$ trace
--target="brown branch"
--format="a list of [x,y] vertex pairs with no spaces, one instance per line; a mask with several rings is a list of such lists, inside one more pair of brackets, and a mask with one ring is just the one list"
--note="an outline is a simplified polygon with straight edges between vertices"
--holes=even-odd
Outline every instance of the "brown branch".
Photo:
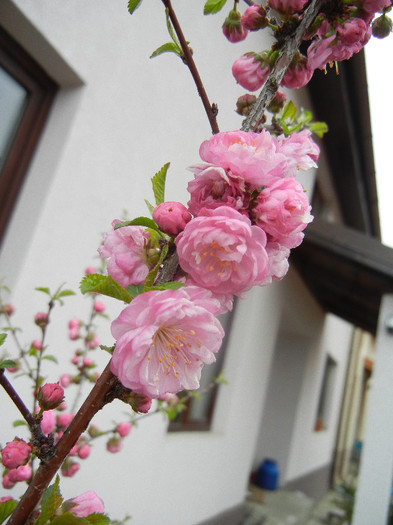
[[171,4],[171,0],[162,0],[163,3],[168,11],[168,15],[179,40],[184,55],[183,60],[189,69],[197,88],[198,93],[201,98],[203,105],[209,121],[211,128],[213,134],[219,133],[219,129],[216,118],[217,112],[217,106],[210,103],[205,89],[197,68],[193,59],[191,51],[184,36],[183,32]]
[[244,121],[241,129],[244,131],[251,131],[260,132],[265,109],[273,99],[280,86],[280,83],[296,52],[299,49],[300,43],[324,5],[328,0],[312,0],[303,15],[301,22],[294,32],[293,36],[286,40],[280,51],[279,56],[257,100],[254,104],[248,116]]
[[62,464],[68,453],[79,437],[86,429],[93,416],[108,403],[121,394],[119,390],[124,390],[120,383],[110,370],[110,364],[108,364],[97,382],[58,443],[54,450],[54,457],[45,463],[41,462],[40,466],[37,472],[24,495],[8,521],[8,525],[24,525],[28,520],[29,516],[39,502],[44,491]]

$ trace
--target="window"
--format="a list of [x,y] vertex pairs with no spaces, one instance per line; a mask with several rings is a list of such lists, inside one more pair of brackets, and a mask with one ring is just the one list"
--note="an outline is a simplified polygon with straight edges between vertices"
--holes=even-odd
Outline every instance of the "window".
[[[221,348],[216,355],[216,362],[212,364],[204,366],[202,373],[200,384],[200,392],[202,392],[199,399],[195,397],[190,397],[186,403],[187,408],[172,421],[169,424],[168,431],[203,431],[210,430],[217,393],[219,386],[217,383],[213,383],[214,378],[217,378],[223,368],[226,347],[228,342],[232,317],[235,309],[235,305],[232,311],[220,316],[219,319],[225,331],[225,336]],[[178,394],[181,397],[188,394],[186,392]]]
[[44,71],[5,31],[0,28],[0,185],[0,243],[5,231],[25,175],[42,131],[52,103],[57,90],[57,86]]

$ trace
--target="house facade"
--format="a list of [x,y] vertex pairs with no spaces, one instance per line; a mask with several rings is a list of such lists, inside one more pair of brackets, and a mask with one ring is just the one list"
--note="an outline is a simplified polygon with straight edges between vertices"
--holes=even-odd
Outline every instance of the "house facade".
[[[0,276],[12,291],[11,298],[16,307],[15,323],[24,328],[25,339],[37,337],[32,319],[35,313],[45,308],[45,297],[33,289],[38,286],[57,287],[62,283],[76,291],[86,266],[97,264],[96,253],[103,233],[109,230],[113,218],[122,218],[125,209],[129,218],[147,214],[144,199],[153,200],[150,179],[168,160],[171,164],[167,178],[166,199],[188,202],[186,186],[192,175],[186,168],[199,161],[198,148],[211,132],[189,72],[179,59],[169,53],[151,60],[148,56],[168,39],[163,6],[159,0],[146,0],[131,18],[126,3],[118,0],[2,0],[0,7],[0,28],[12,43],[30,58],[50,81],[52,88],[51,106],[33,149],[12,210],[7,217],[0,250]],[[254,288],[237,304],[229,321],[223,367],[228,384],[219,386],[208,430],[182,429],[173,432],[160,414],[141,420],[126,440],[121,454],[109,454],[99,442],[75,477],[61,479],[62,494],[67,498],[92,489],[104,499],[108,514],[119,519],[129,514],[136,525],[197,525],[242,507],[251,475],[265,457],[274,458],[280,466],[280,486],[298,487],[315,495],[329,485],[353,332],[352,320],[328,312],[308,286],[303,262],[291,266],[287,278],[264,288]],[[233,61],[244,52],[269,47],[257,34],[236,45],[229,44],[220,32],[224,14],[204,18],[202,2],[176,2],[175,7],[212,102],[218,103],[220,130],[239,129],[242,120],[234,111],[235,100],[243,93],[230,74]],[[313,169],[299,177],[311,196],[318,189],[321,213],[330,223],[351,224],[343,209],[327,155],[321,154],[319,174]],[[71,342],[67,340],[67,320],[87,314],[87,301],[79,294],[69,298],[54,316],[47,340],[65,373],[69,366]],[[17,416],[11,403],[1,395],[3,421],[0,432],[1,444],[13,438],[12,422]],[[97,425],[105,428],[106,420],[127,420],[127,406],[115,403],[97,416]],[[310,106],[315,100],[313,93],[303,90],[293,95],[299,105]],[[100,328],[101,343],[111,346],[109,324]],[[123,306],[107,299],[107,311],[113,319]],[[57,382],[60,368],[48,365],[48,381]],[[101,357],[103,367],[107,360],[106,354]]]

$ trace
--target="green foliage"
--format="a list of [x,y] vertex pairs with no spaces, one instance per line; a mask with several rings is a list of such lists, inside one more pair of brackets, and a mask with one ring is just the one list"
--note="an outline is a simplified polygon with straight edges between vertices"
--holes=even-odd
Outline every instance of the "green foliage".
[[42,357],[43,360],[47,360],[53,362],[57,364],[58,362],[58,361],[55,356],[51,355],[46,355]]
[[142,1],[143,0],[129,0],[128,3],[128,10],[130,14],[134,14],[132,13],[141,5]]
[[292,133],[300,131],[304,129],[308,129],[322,139],[323,136],[328,130],[327,124],[323,122],[313,122],[312,120],[313,116],[311,112],[303,109],[303,108],[299,111],[293,102],[289,101],[278,115],[274,117],[273,122],[277,123],[285,135],[288,136]]
[[148,200],[144,199],[147,206],[151,215],[153,214],[154,208],[154,207]]
[[157,205],[165,201],[165,188],[166,176],[170,163],[168,162],[152,177],[151,182],[156,204]]
[[110,347],[109,347],[105,345],[99,345],[100,349],[101,349],[108,352],[108,353],[112,355],[115,348],[115,345],[113,345]]
[[52,293],[51,293],[49,288],[45,287],[36,287],[35,289],[36,291],[40,291],[48,295],[49,295],[51,303],[52,302],[59,301],[59,302],[62,306],[63,304],[62,298],[68,296],[75,295],[75,293],[71,290],[62,290],[63,285],[61,285],[52,296]]
[[172,290],[176,290],[184,286],[184,283],[177,281],[171,281],[157,285],[151,286],[145,286],[143,291],[158,290],[166,290],[170,289]]
[[0,369],[3,369],[12,368],[16,366],[16,364],[13,360],[7,359],[6,359],[0,362]]
[[0,346],[4,343],[7,336],[7,334],[3,333],[1,334],[0,335]]
[[168,42],[158,47],[150,56],[150,58],[154,58],[164,53],[169,52],[175,53],[176,55],[180,56],[182,52],[180,48],[173,42]]
[[222,9],[226,3],[226,0],[207,0],[204,6],[204,13],[205,15],[209,14],[213,14],[216,13]]
[[27,422],[23,420],[15,420],[12,425],[15,428],[21,426],[27,426]]
[[17,501],[16,501],[12,499],[0,503],[0,524],[1,524],[6,520],[16,507],[17,505]]
[[115,223],[114,229],[117,229],[126,226],[140,226],[147,227],[156,232],[162,237],[163,235],[154,221],[150,218],[141,216],[136,218],[132,220],[120,222],[116,224]]
[[130,303],[132,299],[131,295],[122,287],[110,276],[104,276],[100,274],[90,274],[85,276],[82,280],[80,284],[80,289],[83,294],[90,292],[99,293],[125,302]]
[[53,485],[51,485],[45,490],[42,498],[41,511],[39,518],[36,520],[35,525],[44,525],[55,516],[56,512],[63,503],[63,499],[60,492],[59,485],[59,476],[56,476],[56,479]]
[[143,288],[144,292],[148,287],[149,289],[154,285],[154,281],[157,275],[158,271],[168,252],[168,246],[164,245],[161,251],[159,259],[157,263],[151,271],[150,271],[145,280],[144,289]]

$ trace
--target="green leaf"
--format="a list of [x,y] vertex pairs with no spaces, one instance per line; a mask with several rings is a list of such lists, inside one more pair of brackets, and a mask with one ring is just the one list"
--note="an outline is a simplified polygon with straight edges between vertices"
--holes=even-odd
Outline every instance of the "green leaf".
[[205,15],[209,14],[213,14],[221,10],[224,6],[226,2],[226,0],[207,0],[204,6],[204,13]]
[[166,175],[170,164],[168,161],[154,176],[151,180],[152,182],[152,186],[156,204],[157,205],[165,201],[165,196],[164,198],[165,191],[165,187]]
[[144,291],[157,290],[168,290],[166,289],[176,290],[180,288],[185,286],[184,283],[176,281],[172,281],[165,283],[148,287],[149,286],[145,286]]
[[94,513],[86,517],[85,519],[87,519],[89,524],[96,525],[109,525],[110,521],[108,517],[103,514],[99,513]]
[[6,359],[0,362],[0,369],[3,369],[12,368],[16,366],[17,366],[15,362],[14,361],[9,359]]
[[44,525],[49,520],[54,517],[57,510],[61,505],[64,502],[59,489],[59,476],[56,476],[56,479],[53,485],[49,486],[45,491],[42,498],[41,511],[40,515],[36,522],[35,521],[35,525]]
[[141,5],[142,1],[143,0],[129,0],[128,3],[128,10],[130,14],[134,14],[132,13]]
[[154,268],[150,271],[145,280],[144,286],[144,290],[148,289],[154,285],[154,281],[160,267],[160,266],[164,260],[168,252],[168,245],[164,245],[161,252],[160,257],[157,263]]
[[68,296],[75,295],[75,294],[76,293],[71,290],[63,290],[57,294],[56,295],[54,298],[54,299],[58,299],[62,297]]
[[89,523],[86,518],[82,518],[74,516],[71,512],[67,512],[59,516],[54,517],[54,519],[50,521],[50,525],[86,525]]
[[166,52],[170,52],[174,53],[179,56],[181,56],[181,50],[176,44],[172,42],[168,42],[168,43],[162,45],[155,50],[150,56],[150,58],[153,58],[158,56]]
[[129,221],[125,221],[115,224],[114,229],[117,229],[126,226],[142,226],[147,227],[159,233],[161,238],[162,237],[162,233],[158,228],[158,227],[155,222],[151,219],[150,218],[141,216]]
[[128,286],[127,287],[126,289],[131,296],[133,298],[134,298],[144,292],[144,283],[137,285],[132,284]]
[[49,288],[45,287],[36,287],[35,289],[36,291],[40,291],[49,295],[51,295],[50,292]]
[[16,507],[18,503],[18,502],[12,499],[0,503],[0,524],[1,524],[6,520]]
[[7,336],[7,334],[3,333],[1,334],[0,335],[0,346],[4,343]]
[[154,207],[148,200],[144,199],[147,206],[151,215],[153,214],[154,208]]
[[309,123],[308,128],[319,137],[322,138],[325,133],[328,132],[328,127],[326,123],[324,122],[314,122],[310,124]]
[[15,420],[12,425],[15,428],[21,426],[27,426],[27,422],[23,420]]
[[51,355],[46,355],[41,358],[52,362],[53,362],[57,364],[58,362],[58,361],[55,356]]
[[296,118],[297,113],[297,109],[293,102],[289,101],[284,108],[282,115],[279,117],[286,121],[287,119],[292,120]]
[[177,46],[180,52],[182,52],[182,50],[176,34],[172,25],[172,23],[169,14],[169,10],[167,7],[165,10],[167,27],[169,35],[171,36],[172,40]]
[[83,294],[89,292],[99,293],[125,302],[130,303],[132,299],[131,295],[122,287],[110,276],[104,276],[100,274],[90,274],[85,276],[82,280],[80,284],[80,289]]
[[112,355],[115,348],[115,345],[113,345],[110,347],[109,347],[105,345],[99,345],[99,348],[107,352]]

